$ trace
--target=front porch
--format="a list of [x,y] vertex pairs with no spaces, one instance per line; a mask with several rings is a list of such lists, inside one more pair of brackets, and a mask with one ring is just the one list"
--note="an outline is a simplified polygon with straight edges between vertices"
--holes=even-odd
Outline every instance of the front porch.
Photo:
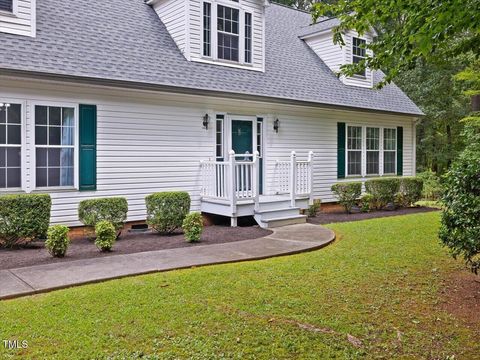
[[272,180],[274,188],[271,194],[263,194],[260,182],[262,177],[261,166],[261,159],[257,150],[252,154],[236,154],[233,150],[229,151],[228,161],[217,161],[207,160],[201,161],[201,211],[203,212],[226,216],[231,218],[231,226],[236,227],[238,217],[247,216],[253,216],[262,229],[300,223],[304,223],[307,217],[299,212],[307,208],[312,202],[312,174],[313,151],[309,151],[307,160],[298,161],[296,153],[292,150],[289,161],[276,161]]

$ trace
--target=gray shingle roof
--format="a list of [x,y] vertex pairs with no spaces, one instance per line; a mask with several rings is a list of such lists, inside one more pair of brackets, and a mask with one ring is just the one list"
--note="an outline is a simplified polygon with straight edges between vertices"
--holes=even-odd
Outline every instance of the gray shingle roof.
[[[273,4],[266,8],[266,73],[209,64],[190,62],[184,58],[153,9],[139,0],[89,1],[42,0],[37,2],[37,38],[32,38],[0,33],[0,68],[6,73],[10,70],[109,80],[153,86],[163,86],[220,92],[241,95],[251,95],[272,98],[417,115],[422,115],[421,111],[399,88],[392,84],[380,90],[376,90],[344,85],[310,48],[298,37],[300,28],[307,26],[311,21],[309,14]],[[383,76],[378,72],[376,82]]]
[[305,26],[302,27],[299,32],[299,36],[301,37],[309,35],[325,30],[333,28],[334,26],[338,26],[341,22],[336,18],[324,18],[313,24],[309,24]]

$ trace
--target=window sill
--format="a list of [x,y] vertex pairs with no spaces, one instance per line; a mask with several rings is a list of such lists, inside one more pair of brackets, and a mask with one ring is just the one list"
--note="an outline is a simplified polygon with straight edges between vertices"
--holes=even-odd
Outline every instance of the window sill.
[[39,187],[32,191],[34,193],[54,193],[71,192],[75,192],[80,191],[76,188],[72,187]]
[[25,194],[25,191],[20,188],[8,188],[6,189],[1,189],[0,191],[0,195],[10,195],[21,194]]
[[4,16],[13,18],[17,18],[18,17],[16,13],[2,10],[0,10],[0,16]]

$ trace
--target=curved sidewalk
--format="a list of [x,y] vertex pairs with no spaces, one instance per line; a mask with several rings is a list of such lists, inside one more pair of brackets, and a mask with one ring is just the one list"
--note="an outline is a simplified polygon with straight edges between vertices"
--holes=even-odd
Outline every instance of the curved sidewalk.
[[129,276],[200,266],[252,260],[256,260],[308,251],[323,247],[334,241],[335,237],[334,232],[319,225],[305,224],[297,224],[273,229],[274,233],[263,238],[220,244],[190,247],[111,256],[20,268],[0,271],[0,299],[12,298],[101,281]]

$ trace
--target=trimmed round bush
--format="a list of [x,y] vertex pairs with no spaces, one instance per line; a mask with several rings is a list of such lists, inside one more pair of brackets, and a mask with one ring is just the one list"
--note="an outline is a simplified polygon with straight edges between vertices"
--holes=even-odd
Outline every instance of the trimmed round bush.
[[49,194],[20,194],[18,195],[6,195],[0,196],[0,246],[7,247],[12,247],[20,243],[24,243],[32,241],[36,239],[45,239],[47,235],[50,220],[51,200]]
[[103,198],[83,200],[79,203],[78,213],[80,221],[85,225],[91,227],[95,227],[98,222],[103,221],[107,221],[114,225],[116,231],[120,231],[122,229],[127,218],[128,208],[128,203],[126,199],[122,197],[113,197],[111,198]]
[[422,178],[416,177],[404,177],[400,179],[400,185],[399,192],[401,195],[402,200],[400,204],[401,206],[406,207],[412,206],[414,204],[422,198],[423,182]]
[[356,205],[357,200],[360,196],[362,191],[362,182],[346,182],[344,183],[338,183],[334,184],[331,188],[332,191],[338,199],[338,201],[345,209],[347,213],[351,213],[352,207]]
[[68,226],[60,225],[55,225],[48,228],[47,239],[45,242],[45,246],[50,254],[54,257],[64,257],[70,244],[70,241],[68,236],[69,230]]
[[194,212],[187,214],[183,222],[182,228],[183,228],[185,238],[187,242],[196,242],[200,241],[201,235],[203,231],[203,218],[200,212]]
[[147,223],[158,232],[163,233],[171,233],[182,226],[184,220],[190,210],[190,195],[186,192],[162,192],[149,195],[146,197],[147,219]]
[[107,221],[103,220],[98,222],[95,227],[96,238],[95,243],[98,249],[104,252],[112,251],[111,250],[116,240],[116,232],[115,228],[113,224]]
[[366,191],[372,195],[375,206],[378,209],[384,208],[387,204],[395,202],[395,194],[399,192],[400,186],[400,180],[397,178],[383,178],[379,179],[373,179],[365,181],[365,187]]

